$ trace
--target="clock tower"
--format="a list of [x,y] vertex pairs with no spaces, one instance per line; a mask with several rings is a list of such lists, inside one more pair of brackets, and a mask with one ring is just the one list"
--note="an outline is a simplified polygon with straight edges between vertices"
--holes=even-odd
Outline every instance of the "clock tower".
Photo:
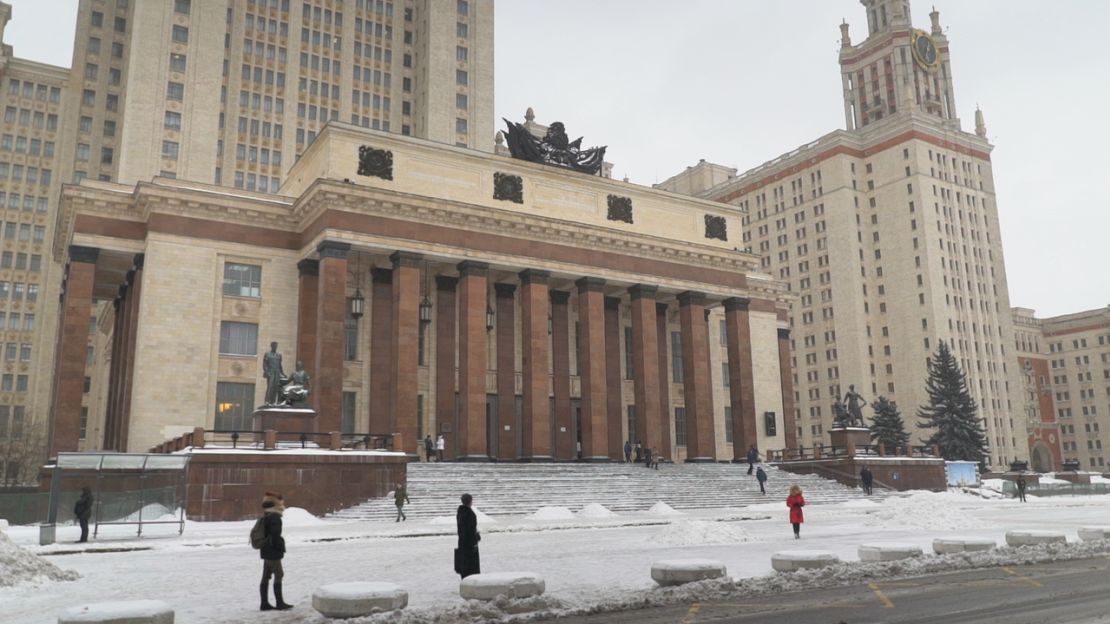
[[852,45],[848,23],[841,24],[841,48],[839,57],[842,73],[846,126],[848,130],[858,129],[899,112],[914,110],[937,116],[958,128],[951,74],[948,40],[940,26],[939,13],[935,9],[930,13],[931,28],[929,32],[912,27],[908,0],[860,0],[868,12],[868,37],[858,45]]

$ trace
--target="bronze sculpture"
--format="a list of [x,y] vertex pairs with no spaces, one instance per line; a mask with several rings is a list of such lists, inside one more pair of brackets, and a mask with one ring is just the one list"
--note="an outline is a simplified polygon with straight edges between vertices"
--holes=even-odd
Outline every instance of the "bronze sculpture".
[[270,344],[271,350],[263,355],[263,372],[266,382],[265,405],[269,406],[282,405],[281,392],[281,388],[285,381],[285,376],[282,367],[282,355],[277,351],[278,343],[275,341]]
[[504,119],[508,127],[507,145],[513,158],[544,164],[554,165],[593,175],[599,175],[604,161],[606,146],[584,149],[581,146],[582,137],[570,142],[562,122],[553,122],[542,139],[536,139],[524,125]]

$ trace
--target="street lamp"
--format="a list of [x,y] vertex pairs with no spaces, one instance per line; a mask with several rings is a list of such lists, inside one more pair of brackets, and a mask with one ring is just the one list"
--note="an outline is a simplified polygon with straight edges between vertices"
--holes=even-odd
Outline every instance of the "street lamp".
[[356,270],[354,275],[356,286],[355,294],[348,299],[348,307],[349,315],[356,320],[360,319],[364,313],[365,299],[360,289],[361,281],[360,256],[356,256]]

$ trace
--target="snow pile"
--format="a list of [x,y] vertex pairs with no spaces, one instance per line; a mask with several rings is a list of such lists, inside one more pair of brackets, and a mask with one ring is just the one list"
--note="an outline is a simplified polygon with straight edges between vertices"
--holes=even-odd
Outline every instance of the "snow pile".
[[684,513],[676,510],[663,501],[658,501],[646,512],[650,515],[663,516],[678,516],[685,515]]
[[282,515],[283,523],[286,526],[299,527],[323,524],[324,520],[315,516],[303,508],[294,507],[290,507],[285,509]]
[[716,544],[731,544],[752,541],[751,536],[741,527],[718,521],[686,520],[669,524],[659,531],[648,537],[645,541],[654,544],[674,546],[694,546]]
[[617,515],[599,503],[590,503],[583,507],[577,514],[578,517],[583,518],[606,518],[613,517]]
[[845,501],[835,504],[836,508],[845,509],[872,510],[880,508],[881,504],[873,500],[867,499],[858,499]]
[[64,581],[75,580],[81,576],[76,572],[64,570],[13,543],[5,532],[0,532],[0,587],[10,587],[26,582],[36,582],[45,580]]
[[7,520],[5,519],[0,518],[0,533],[5,533],[8,529],[9,525]]
[[141,512],[141,518],[144,522],[151,521],[172,521],[180,519],[173,510],[159,503],[151,503],[144,506],[122,520],[132,522],[138,522],[140,519],[140,510]]
[[1092,484],[1106,484],[1110,483],[1110,479],[1107,478],[1100,475],[1092,475],[1090,478]]
[[[477,506],[472,505],[471,509],[475,514],[479,524],[489,524],[498,522],[494,518],[480,511]],[[455,525],[457,521],[456,516],[442,516],[431,519],[428,523],[435,525]]]
[[574,519],[575,516],[571,510],[565,507],[557,506],[546,506],[540,508],[528,517],[535,520],[559,520]]
[[343,620],[351,624],[449,624],[473,622],[530,621],[545,614],[561,613],[569,610],[569,605],[546,594],[527,598],[517,599],[500,596],[491,601],[477,600],[467,600],[464,604],[449,607],[406,609],[364,617]]
[[1039,483],[1042,485],[1072,485],[1072,482],[1050,476],[1046,474],[1039,477]]
[[972,516],[967,509],[960,507],[966,500],[963,495],[946,493],[917,492],[909,496],[887,498],[877,511],[869,514],[864,518],[864,523],[870,526],[891,526],[914,527],[935,530],[956,530],[974,528],[991,528],[995,525]]

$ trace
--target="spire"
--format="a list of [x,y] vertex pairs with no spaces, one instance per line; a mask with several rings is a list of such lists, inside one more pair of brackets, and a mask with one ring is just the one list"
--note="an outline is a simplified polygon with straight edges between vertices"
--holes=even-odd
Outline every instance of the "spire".
[[975,115],[975,132],[977,136],[986,138],[987,130],[983,113],[977,104]]
[[842,19],[842,24],[840,25],[841,39],[841,47],[846,48],[851,46],[851,41],[849,33],[849,25],[846,21]]
[[936,9],[934,5],[929,15],[931,20],[931,32],[935,35],[939,35],[943,33],[940,23],[939,17],[940,15]]

